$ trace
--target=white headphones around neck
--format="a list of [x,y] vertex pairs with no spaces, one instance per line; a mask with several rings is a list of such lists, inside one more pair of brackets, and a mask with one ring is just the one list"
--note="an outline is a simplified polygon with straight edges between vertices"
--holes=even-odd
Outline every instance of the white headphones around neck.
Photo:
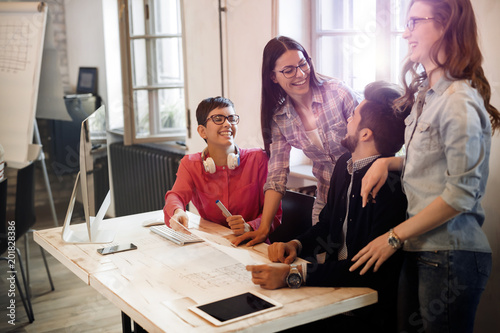
[[[235,146],[235,153],[231,153],[227,155],[227,167],[232,170],[236,169],[240,164],[240,153],[239,149],[237,145],[233,145]],[[216,166],[212,158],[210,157],[205,158],[208,147],[202,151],[201,156],[202,161],[204,168],[204,169],[207,173],[212,174],[216,172]]]

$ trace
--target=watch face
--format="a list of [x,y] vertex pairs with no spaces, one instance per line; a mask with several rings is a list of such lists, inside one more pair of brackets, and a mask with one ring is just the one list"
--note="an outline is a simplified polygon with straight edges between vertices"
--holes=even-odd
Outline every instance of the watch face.
[[287,282],[290,288],[297,288],[301,286],[302,280],[301,276],[300,275],[296,273],[293,273],[289,275],[287,279]]
[[399,247],[400,245],[399,241],[395,238],[393,237],[389,237],[388,241],[391,246],[395,248]]

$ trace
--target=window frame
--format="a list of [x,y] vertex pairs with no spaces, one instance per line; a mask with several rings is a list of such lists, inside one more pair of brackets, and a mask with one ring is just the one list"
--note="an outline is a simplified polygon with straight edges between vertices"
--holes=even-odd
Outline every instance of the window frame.
[[[401,67],[403,63],[404,57],[400,57],[401,61],[398,66],[399,70],[395,70],[396,67],[391,65],[399,55],[396,45],[392,45],[392,41],[395,40],[404,33],[404,28],[395,21],[395,17],[391,10],[396,6],[401,10],[405,10],[401,5],[399,0],[376,0],[376,30],[374,33],[376,40],[376,55],[385,55],[376,58],[375,81],[382,80],[394,83],[400,83],[400,77]],[[344,29],[320,30],[321,14],[319,0],[313,0],[311,3],[311,44],[313,52],[313,58],[318,68],[321,68],[321,63],[320,56],[321,52],[319,40],[324,37],[340,37],[353,36],[359,34],[369,34],[361,30]],[[344,80],[349,86],[353,86],[352,74],[351,78],[345,77],[338,78]],[[348,69],[352,72],[354,67]],[[319,70],[320,73],[325,74]]]
[[[186,71],[184,26],[183,7],[183,0],[178,0],[180,27],[180,33],[172,34],[150,34],[147,27],[143,34],[131,36],[131,17],[129,0],[120,0],[119,10],[120,43],[122,66],[123,119],[124,127],[122,133],[125,145],[144,143],[185,140],[189,132],[189,118]],[[179,39],[180,51],[178,55],[182,61],[181,81],[174,83],[150,84],[157,81],[157,64],[155,40],[169,38]],[[172,128],[172,131],[162,131],[160,123],[159,99],[158,92],[163,89],[179,89],[183,89],[183,96],[185,119],[184,128]],[[149,74],[147,84],[133,87],[134,77],[132,43],[137,40],[145,40],[146,69]],[[133,94],[137,91],[147,91],[149,102],[148,117],[150,133],[143,136],[138,136],[136,122],[135,98]],[[147,26],[155,23],[149,19],[156,16],[151,12],[155,10],[150,0],[143,0],[145,20]]]

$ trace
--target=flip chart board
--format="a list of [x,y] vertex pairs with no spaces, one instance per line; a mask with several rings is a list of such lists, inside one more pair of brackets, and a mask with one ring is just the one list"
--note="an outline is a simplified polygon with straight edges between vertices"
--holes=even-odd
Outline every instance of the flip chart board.
[[0,143],[4,148],[6,161],[10,166],[20,168],[25,166],[38,157],[40,146],[32,144],[40,75],[46,23],[47,19],[47,6],[42,2],[0,2]]

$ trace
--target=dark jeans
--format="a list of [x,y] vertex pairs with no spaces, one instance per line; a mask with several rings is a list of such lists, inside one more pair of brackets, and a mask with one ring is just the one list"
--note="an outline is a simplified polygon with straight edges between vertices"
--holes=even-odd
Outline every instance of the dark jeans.
[[484,290],[491,271],[492,263],[491,253],[451,250],[453,251],[419,252],[406,252],[400,279],[398,297],[398,324],[400,332],[473,332],[476,311],[481,295]]

